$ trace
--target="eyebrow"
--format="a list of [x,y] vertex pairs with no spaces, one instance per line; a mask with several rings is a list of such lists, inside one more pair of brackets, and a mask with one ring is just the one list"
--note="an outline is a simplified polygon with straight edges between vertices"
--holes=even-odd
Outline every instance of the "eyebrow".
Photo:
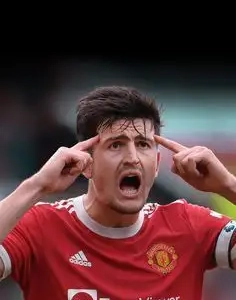
[[[119,135],[107,138],[105,141],[105,143],[110,141],[121,140],[129,140],[129,137],[126,135],[123,134]],[[155,142],[154,141],[154,139],[148,138],[143,135],[140,134],[136,136],[135,139],[136,140],[140,140],[147,141],[151,143]]]

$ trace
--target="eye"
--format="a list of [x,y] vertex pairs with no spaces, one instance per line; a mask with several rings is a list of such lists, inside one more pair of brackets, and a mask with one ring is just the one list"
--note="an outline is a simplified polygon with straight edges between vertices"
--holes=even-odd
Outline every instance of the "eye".
[[122,145],[122,143],[118,141],[113,143],[108,147],[113,150],[118,150]]
[[138,147],[142,148],[143,149],[150,148],[150,146],[147,142],[143,141],[139,141],[138,143]]

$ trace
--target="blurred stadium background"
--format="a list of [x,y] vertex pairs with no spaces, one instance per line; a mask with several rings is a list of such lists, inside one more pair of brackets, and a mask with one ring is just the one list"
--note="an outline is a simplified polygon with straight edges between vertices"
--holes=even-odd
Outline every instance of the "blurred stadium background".
[[[236,63],[224,62],[224,56],[220,60],[210,61],[206,59],[195,61],[193,57],[183,60],[174,58],[170,59],[166,55],[163,60],[157,53],[156,57],[145,59],[126,57],[84,56],[69,55],[65,56],[56,55],[51,57],[19,57],[0,54],[0,156],[1,160],[0,177],[0,191],[1,199],[9,193],[18,185],[20,181],[29,176],[41,167],[44,162],[61,146],[70,146],[76,142],[75,133],[75,109],[77,98],[97,86],[117,84],[134,86],[151,95],[155,96],[159,104],[163,106],[164,135],[187,145],[203,145],[211,148],[234,174],[236,170]],[[218,211],[236,218],[236,208],[229,204],[227,200],[211,194],[198,192],[170,173],[171,154],[162,148],[162,162],[160,174],[150,194],[150,201],[158,201],[163,204],[168,203],[178,198],[185,198],[190,202],[210,207]],[[214,270],[206,274],[204,287],[203,300],[234,300],[236,295],[236,274],[228,270]],[[10,278],[0,283],[0,300],[22,300],[19,288]],[[86,182],[84,178],[79,178],[75,184],[63,193],[46,200],[53,201],[59,198],[72,196],[83,193],[86,189]]]

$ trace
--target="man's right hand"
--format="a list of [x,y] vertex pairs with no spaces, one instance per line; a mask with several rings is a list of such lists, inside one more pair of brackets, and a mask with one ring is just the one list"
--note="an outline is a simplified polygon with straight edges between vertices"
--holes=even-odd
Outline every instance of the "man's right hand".
[[37,173],[30,178],[31,182],[36,185],[42,193],[46,194],[58,192],[63,191],[68,188],[85,169],[89,167],[92,163],[92,156],[86,151],[93,147],[99,141],[99,137],[96,136],[85,141],[77,143],[77,144],[70,148],[62,147],[58,149],[55,153]]
[[[99,142],[99,136],[97,136],[82,142],[78,143],[71,148],[61,147],[55,153],[37,173],[23,182],[18,188],[0,202],[0,244],[23,216],[32,206],[40,200],[41,201],[42,196],[46,196],[50,193],[53,193],[63,191],[73,183],[79,175],[83,173],[92,163],[92,158],[88,150],[92,150],[92,147]],[[2,260],[0,257],[0,280],[4,271],[4,265]]]

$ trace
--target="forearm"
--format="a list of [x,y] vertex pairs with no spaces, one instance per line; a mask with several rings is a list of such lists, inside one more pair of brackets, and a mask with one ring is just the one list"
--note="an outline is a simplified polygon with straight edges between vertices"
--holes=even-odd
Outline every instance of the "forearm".
[[236,205],[236,177],[234,175],[230,175],[228,180],[225,186],[225,187],[220,194],[222,196],[228,200],[232,203]]
[[23,182],[8,196],[0,202],[0,244],[11,230],[13,229],[18,222],[29,209],[36,203],[41,199],[42,195],[40,188],[34,183],[33,179],[30,178]]

